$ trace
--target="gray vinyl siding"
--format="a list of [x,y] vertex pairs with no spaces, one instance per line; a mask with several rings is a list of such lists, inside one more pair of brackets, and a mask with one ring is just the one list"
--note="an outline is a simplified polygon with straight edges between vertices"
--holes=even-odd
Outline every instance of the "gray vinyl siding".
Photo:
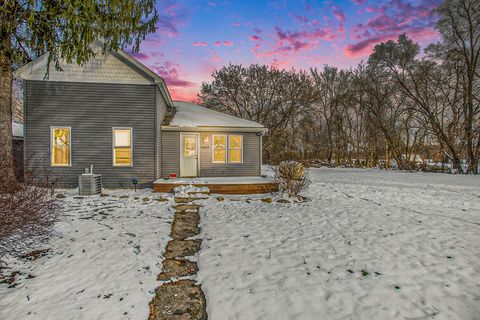
[[166,131],[162,131],[161,136],[161,140],[162,144],[161,171],[163,178],[168,178],[170,173],[176,173],[178,178],[180,175],[180,132]]
[[[94,172],[103,174],[104,187],[131,187],[131,178],[136,176],[141,184],[149,184],[155,179],[155,85],[87,83],[44,81],[25,81],[25,152],[28,166],[36,165],[49,171],[60,187],[75,187],[78,183],[78,175],[84,172],[84,168],[94,165]],[[62,126],[71,127],[71,167],[51,167],[50,162],[50,126]],[[112,127],[131,127],[133,131],[133,167],[114,167],[112,151]]]
[[[253,132],[247,132],[243,133],[239,132],[217,132],[200,132],[200,176],[205,177],[216,177],[255,176],[259,176],[261,167],[260,149],[261,147],[260,137]],[[211,147],[213,134],[226,134],[243,135],[243,163],[212,163],[212,151]],[[209,137],[207,145],[202,143],[204,135]]]
[[[252,132],[246,132],[242,133],[236,132],[230,134],[241,135],[243,135],[243,163],[212,163],[212,151],[211,146],[213,134],[229,134],[228,132],[200,132],[200,177],[222,177],[259,176],[261,173],[261,137]],[[179,178],[180,174],[180,132],[168,131],[162,131],[162,177],[167,178],[170,173],[176,173]],[[208,136],[208,143],[204,144],[202,141],[204,136]]]
[[161,157],[162,153],[162,149],[161,136],[162,133],[161,128],[162,122],[167,109],[167,106],[164,98],[160,92],[158,88],[155,90],[156,108],[156,124],[155,141],[156,145],[155,158],[155,166],[156,170],[155,175],[155,179],[161,178],[162,167],[161,165],[162,161]]

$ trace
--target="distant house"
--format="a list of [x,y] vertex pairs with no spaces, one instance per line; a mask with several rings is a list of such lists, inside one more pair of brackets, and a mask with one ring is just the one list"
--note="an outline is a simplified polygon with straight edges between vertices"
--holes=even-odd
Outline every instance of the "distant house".
[[94,172],[102,174],[104,187],[130,187],[132,178],[137,178],[141,184],[149,185],[157,179],[180,177],[236,177],[261,176],[261,160],[262,136],[267,130],[263,125],[214,111],[195,104],[172,101],[167,86],[162,78],[123,51],[113,51],[102,54],[102,43],[95,43],[94,48],[98,55],[83,66],[62,63],[60,71],[51,66],[48,79],[44,79],[47,69],[47,55],[42,56],[17,70],[14,77],[24,80],[24,144],[27,167],[32,160],[49,170],[60,186],[77,187],[77,177],[90,165],[94,165]]

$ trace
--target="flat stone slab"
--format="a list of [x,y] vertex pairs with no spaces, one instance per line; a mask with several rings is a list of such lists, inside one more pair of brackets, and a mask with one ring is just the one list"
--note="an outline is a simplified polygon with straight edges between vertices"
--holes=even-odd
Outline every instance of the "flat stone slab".
[[200,205],[192,204],[178,204],[180,205],[176,205],[173,207],[176,211],[177,212],[181,212],[185,211],[190,212],[198,212],[198,211],[201,206]]
[[198,222],[192,219],[178,219],[176,217],[172,225],[171,235],[172,239],[179,240],[184,240],[187,238],[192,237],[199,234],[200,233],[200,229],[198,226]]
[[206,198],[202,197],[198,197],[193,195],[192,196],[186,197],[175,197],[174,200],[177,203],[188,203],[192,202],[196,200],[203,200]]
[[205,297],[200,287],[191,280],[181,280],[177,282],[165,284],[156,289],[156,295],[150,304],[150,315],[149,320],[207,320],[206,305]]
[[165,259],[163,262],[163,270],[158,277],[158,280],[164,281],[169,280],[173,278],[177,278],[196,275],[198,271],[198,267],[196,262],[186,260],[178,259]]
[[191,256],[195,254],[200,251],[202,240],[200,239],[193,240],[170,240],[167,244],[164,255],[164,259],[171,259],[181,257]]
[[200,216],[198,212],[177,212],[174,219],[179,220],[185,220],[185,222],[190,223],[194,223],[198,225],[200,221]]

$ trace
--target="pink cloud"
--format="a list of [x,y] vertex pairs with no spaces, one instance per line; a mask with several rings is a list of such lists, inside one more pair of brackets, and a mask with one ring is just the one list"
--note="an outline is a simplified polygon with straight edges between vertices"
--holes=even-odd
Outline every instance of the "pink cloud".
[[220,63],[221,62],[221,58],[220,57],[217,53],[218,52],[212,51],[212,54],[210,58],[210,61],[216,64]]
[[138,60],[142,60],[144,61],[150,58],[152,56],[148,54],[143,52],[139,52],[137,53],[130,53],[131,56]]
[[253,22],[249,21],[235,21],[237,22],[233,22],[229,25],[236,27],[248,26],[252,26],[253,24]]
[[343,23],[345,20],[345,15],[341,7],[333,5],[331,7],[334,17],[340,22]]
[[315,28],[311,30],[297,31],[284,31],[279,27],[275,27],[277,39],[276,43],[278,48],[279,48],[283,51],[291,51],[289,50],[297,51],[314,47],[317,45],[319,40],[330,41],[336,39],[338,35],[332,31],[329,27],[323,28]]
[[223,45],[224,46],[230,46],[234,45],[234,42],[232,41],[225,40],[223,41],[215,41],[213,44],[214,46],[219,47]]
[[181,65],[168,61],[158,62],[151,66],[150,65],[150,69],[152,70],[165,80],[165,81],[169,87],[190,87],[194,85],[194,83],[184,80],[181,78],[179,70]]
[[304,15],[293,15],[293,18],[303,23],[308,23],[309,21],[308,17]]
[[[384,36],[386,37],[376,37],[368,38],[354,44],[349,44],[345,46],[344,51],[345,56],[350,58],[360,56],[365,56],[371,53],[372,50],[375,45],[381,42],[387,41],[388,40],[392,40],[392,37]],[[393,39],[395,38],[394,36]]]
[[357,5],[361,5],[367,2],[367,0],[352,0],[353,3]]
[[208,46],[208,43],[204,41],[196,41],[191,44],[194,46],[199,47],[203,47]]
[[344,56],[351,57],[365,56],[371,53],[372,49],[377,43],[398,38],[400,34],[405,33],[410,37],[416,41],[425,42],[435,40],[439,35],[433,28],[437,20],[437,16],[434,9],[440,4],[441,0],[420,0],[420,2],[413,4],[404,0],[391,0],[377,7],[367,8],[370,13],[376,14],[364,24],[358,24],[352,27],[350,31],[350,38],[356,42],[346,45],[344,49]]
[[159,18],[156,26],[158,35],[165,35],[169,37],[173,37],[179,35],[179,26],[186,24],[187,18],[187,14],[185,9],[175,0],[167,0],[162,3],[162,8],[159,12]]
[[249,39],[252,41],[258,41],[262,39],[262,38],[256,35],[252,35],[248,37],[250,38]]
[[195,86],[195,88],[186,89],[170,88],[169,89],[170,94],[173,100],[178,101],[185,101],[189,102],[191,101],[195,101],[198,97],[199,88]]

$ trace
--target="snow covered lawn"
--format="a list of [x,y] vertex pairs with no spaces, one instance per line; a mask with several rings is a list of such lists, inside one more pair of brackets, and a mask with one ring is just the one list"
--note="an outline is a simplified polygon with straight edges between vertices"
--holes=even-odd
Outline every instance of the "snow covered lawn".
[[213,197],[204,201],[205,207],[200,210],[203,242],[200,254],[198,278],[206,295],[209,319],[417,319],[480,319],[480,177],[345,169],[311,169],[311,175],[313,182],[308,195],[311,201],[300,204],[266,203],[256,200],[246,202],[247,197],[226,197],[225,201],[219,202]]
[[8,288],[6,284],[0,284],[0,320],[31,319],[147,319],[149,310],[148,304],[154,295],[154,290],[158,285],[156,279],[161,270],[162,254],[169,238],[172,215],[168,208],[172,202],[158,202],[159,195],[146,190],[136,192],[124,190],[106,191],[109,196],[104,197],[94,196],[75,200],[73,191],[66,192],[62,217],[56,226],[57,235],[43,248],[51,248],[50,252],[45,256],[33,261],[13,260],[10,265],[12,271],[22,271],[14,288]]

